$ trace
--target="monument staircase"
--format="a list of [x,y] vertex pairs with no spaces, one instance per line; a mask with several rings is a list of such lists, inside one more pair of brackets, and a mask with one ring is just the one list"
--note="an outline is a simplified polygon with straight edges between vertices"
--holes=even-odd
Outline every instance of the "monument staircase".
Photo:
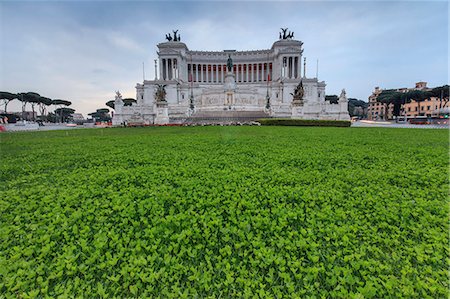
[[198,111],[193,114],[189,117],[184,120],[184,124],[218,124],[241,123],[248,123],[263,118],[270,118],[269,114],[263,111],[232,111],[227,110],[223,111]]

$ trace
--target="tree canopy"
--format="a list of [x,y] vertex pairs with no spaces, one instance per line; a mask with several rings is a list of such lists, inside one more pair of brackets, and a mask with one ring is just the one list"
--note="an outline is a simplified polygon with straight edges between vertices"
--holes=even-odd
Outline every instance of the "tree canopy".
[[53,103],[52,99],[46,97],[42,97],[42,95],[39,99],[39,103],[47,106],[52,105]]
[[339,99],[340,98],[336,95],[326,95],[325,98],[325,100],[330,102],[332,104],[337,104]]
[[[124,106],[132,106],[132,104],[138,102],[135,99],[131,98],[124,98],[126,99],[122,99]],[[105,105],[113,109],[115,109],[115,100],[111,100],[107,102],[106,101]]]
[[377,100],[377,101],[382,103],[385,104],[385,112],[384,114],[386,118],[388,117],[387,112],[387,108],[389,104],[393,104],[394,105],[393,110],[393,115],[395,116],[399,116],[401,112],[401,106],[406,103],[407,97],[406,93],[401,92],[394,90],[390,89],[392,90],[384,90],[378,95]]
[[124,106],[131,106],[132,104],[138,102],[135,99],[131,98],[126,98],[122,100],[124,102]]
[[41,96],[37,93],[33,92],[24,92],[22,93],[18,93],[17,95],[17,99],[21,101],[26,103],[29,102],[37,102],[37,99]]
[[17,94],[15,94],[8,92],[0,91],[0,99],[3,100],[13,100],[17,98]]
[[110,110],[107,108],[99,108],[101,109],[97,109],[96,112],[99,113],[109,113]]
[[96,121],[110,121],[111,119],[110,115],[109,114],[109,109],[107,108],[102,108],[98,109],[94,112],[87,114],[90,116]]
[[425,100],[433,96],[432,92],[428,91],[418,90],[411,90],[405,93],[406,100],[407,102],[411,102],[411,100],[413,100],[417,102],[420,102]]
[[68,106],[70,106],[72,103],[70,101],[59,99],[55,99],[52,101],[52,105]]
[[11,101],[18,98],[17,94],[15,94],[8,92],[0,91],[0,100],[3,101],[4,106],[4,110],[6,114],[7,112],[7,106],[9,103]]
[[367,102],[354,98],[348,98],[348,111],[351,117],[356,116],[365,117],[366,115],[366,110],[364,109],[367,109],[369,104]]
[[115,107],[115,101],[113,100],[111,100],[107,102],[104,104],[112,109],[116,108]]
[[75,113],[75,109],[71,108],[64,107],[60,108],[55,109],[55,113],[58,114],[62,113],[64,115],[70,115],[74,113]]

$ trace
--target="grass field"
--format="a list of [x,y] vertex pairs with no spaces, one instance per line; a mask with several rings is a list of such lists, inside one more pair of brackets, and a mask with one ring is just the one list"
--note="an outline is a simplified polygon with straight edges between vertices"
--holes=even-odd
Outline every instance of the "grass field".
[[124,297],[225,298],[235,297],[338,298],[448,298],[449,235],[448,210],[448,130],[430,130],[358,128],[226,127],[160,128],[76,130],[32,133],[1,134],[0,263],[0,297],[12,298],[43,297]]

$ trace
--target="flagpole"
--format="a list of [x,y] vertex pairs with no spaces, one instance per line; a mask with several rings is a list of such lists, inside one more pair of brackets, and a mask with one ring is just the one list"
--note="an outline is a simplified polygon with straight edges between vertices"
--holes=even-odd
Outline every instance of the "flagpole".
[[145,69],[144,62],[142,63],[143,71],[143,81],[145,81]]
[[316,72],[316,77],[318,80],[318,73],[319,61],[317,58]]

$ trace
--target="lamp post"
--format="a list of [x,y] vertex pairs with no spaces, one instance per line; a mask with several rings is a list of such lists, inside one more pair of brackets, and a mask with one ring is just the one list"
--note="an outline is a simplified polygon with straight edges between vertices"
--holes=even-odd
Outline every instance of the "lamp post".
[[193,70],[192,57],[192,53],[190,56],[190,72],[189,76],[190,86],[189,106],[191,113],[193,112],[194,108],[194,104],[193,87]]

